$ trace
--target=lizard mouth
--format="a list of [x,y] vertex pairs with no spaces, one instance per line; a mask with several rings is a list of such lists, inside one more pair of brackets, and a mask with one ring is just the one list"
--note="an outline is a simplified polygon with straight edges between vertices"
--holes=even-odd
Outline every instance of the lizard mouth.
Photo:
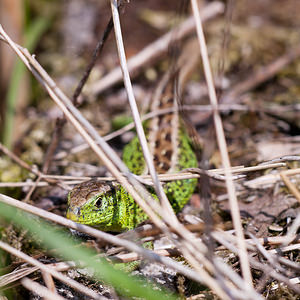
[[69,207],[66,214],[66,218],[68,218],[70,220],[74,221],[78,221],[79,217],[78,219],[78,211],[73,211],[72,208]]

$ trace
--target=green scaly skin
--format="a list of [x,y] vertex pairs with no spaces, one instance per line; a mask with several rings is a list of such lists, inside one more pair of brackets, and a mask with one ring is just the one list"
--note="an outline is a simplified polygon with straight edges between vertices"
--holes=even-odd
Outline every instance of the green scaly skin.
[[[134,228],[139,224],[148,219],[148,217],[123,187],[118,184],[114,184],[101,181],[91,180],[73,187],[75,188],[68,194],[68,203],[67,218],[79,223],[96,227],[103,231],[120,232]],[[197,179],[186,179],[184,180],[172,181],[165,184],[164,189],[169,200],[173,208],[176,213],[180,211],[188,201],[193,193],[197,183]],[[175,171],[179,171],[183,169],[197,167],[197,161],[196,156],[191,147],[188,137],[183,130],[179,130],[178,153],[178,158]],[[144,169],[144,160],[141,148],[137,136],[124,148],[123,159],[130,171],[138,175],[142,173]],[[156,195],[150,190],[150,191],[157,200]]]

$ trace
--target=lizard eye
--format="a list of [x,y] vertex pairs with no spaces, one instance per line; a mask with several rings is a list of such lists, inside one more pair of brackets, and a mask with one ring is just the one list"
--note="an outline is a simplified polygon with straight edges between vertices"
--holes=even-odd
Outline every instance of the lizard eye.
[[102,199],[100,198],[99,197],[95,203],[95,206],[98,208],[100,208],[102,204]]

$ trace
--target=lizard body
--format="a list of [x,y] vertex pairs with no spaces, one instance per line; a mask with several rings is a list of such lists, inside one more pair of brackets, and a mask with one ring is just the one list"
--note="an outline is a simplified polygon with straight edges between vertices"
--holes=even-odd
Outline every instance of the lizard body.
[[[75,186],[68,196],[68,205],[67,218],[80,223],[96,227],[104,231],[110,231],[119,232],[133,228],[148,218],[144,212],[122,186],[116,183],[109,183],[95,180],[91,180]],[[156,170],[159,174],[176,172],[186,168],[197,167],[197,160],[189,142],[189,138],[184,129],[183,122],[180,117],[178,111],[156,116],[146,123],[145,129],[149,147],[152,154]],[[175,212],[179,212],[189,200],[195,188],[197,183],[196,179],[188,179],[184,180],[172,181],[164,184],[164,190]],[[177,105],[176,93],[176,81],[170,71],[166,73],[158,86],[153,96],[151,110],[155,111],[159,109],[171,108]],[[123,154],[123,160],[132,173],[139,175],[147,174],[147,170],[138,138],[136,136],[129,144],[125,146]],[[152,189],[151,191],[154,197],[157,198]]]

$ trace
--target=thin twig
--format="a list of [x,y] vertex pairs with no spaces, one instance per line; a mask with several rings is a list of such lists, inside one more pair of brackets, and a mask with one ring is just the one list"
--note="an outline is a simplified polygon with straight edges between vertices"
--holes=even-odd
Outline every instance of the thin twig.
[[75,90],[75,91],[72,97],[72,102],[76,105],[78,97],[80,94],[89,77],[92,70],[95,65],[96,61],[98,57],[102,51],[104,45],[113,27],[113,21],[111,16],[110,19],[104,31],[103,35],[97,44],[94,50],[94,52],[91,60],[86,68],[86,69],[83,76]]
[[300,243],[292,245],[290,245],[285,247],[281,247],[279,250],[277,249],[268,250],[268,252],[274,254],[280,252],[284,253],[285,252],[291,251],[298,250],[300,249]]

